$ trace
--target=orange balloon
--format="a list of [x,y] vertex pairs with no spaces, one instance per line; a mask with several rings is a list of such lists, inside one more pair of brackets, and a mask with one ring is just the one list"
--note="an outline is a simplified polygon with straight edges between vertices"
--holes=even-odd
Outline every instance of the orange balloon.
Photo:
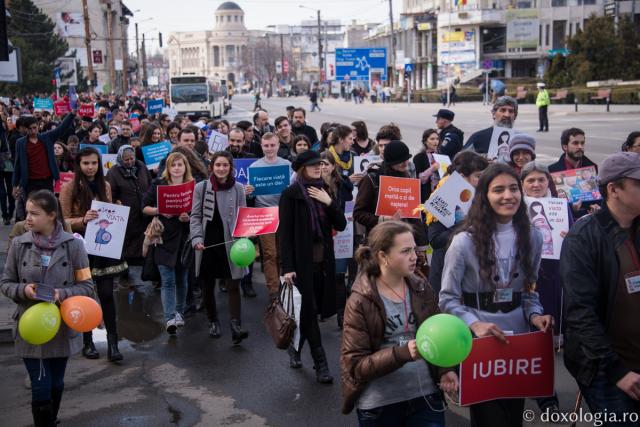
[[92,298],[85,296],[74,296],[64,300],[60,307],[60,311],[65,324],[70,328],[78,332],[87,332],[91,331],[99,325],[102,320],[103,313],[101,308],[97,301]]

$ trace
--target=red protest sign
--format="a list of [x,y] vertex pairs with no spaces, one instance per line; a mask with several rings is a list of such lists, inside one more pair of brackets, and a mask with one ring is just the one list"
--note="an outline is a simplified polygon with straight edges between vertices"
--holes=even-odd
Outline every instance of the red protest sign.
[[60,193],[60,192],[62,185],[73,180],[74,178],[74,173],[72,172],[60,172],[59,175],[59,180],[55,181],[54,186],[54,193]]
[[70,112],[71,110],[70,103],[67,101],[61,100],[63,101],[60,101],[54,102],[54,109],[55,115],[61,116],[66,114]]
[[553,394],[554,382],[554,357],[552,333],[535,332],[508,336],[509,344],[504,343],[493,337],[474,338],[471,353],[460,366],[460,404],[463,406],[501,398],[517,398],[549,396]]
[[391,177],[389,176],[380,176],[380,181],[378,198],[375,215],[380,216],[393,216],[397,211],[401,211],[401,218],[420,218],[420,212],[414,214],[413,210],[420,205],[420,180],[416,179]]
[[277,231],[279,224],[279,211],[277,205],[276,207],[258,208],[240,207],[238,213],[236,224],[233,233],[233,237],[247,237],[265,234],[272,234]]
[[195,186],[195,181],[191,181],[183,184],[175,185],[161,185],[157,186],[158,213],[168,215],[180,215],[181,213],[190,212],[192,204],[192,199]]
[[89,117],[93,118],[94,116],[95,111],[94,106],[93,104],[81,104],[78,111],[80,116],[83,117]]

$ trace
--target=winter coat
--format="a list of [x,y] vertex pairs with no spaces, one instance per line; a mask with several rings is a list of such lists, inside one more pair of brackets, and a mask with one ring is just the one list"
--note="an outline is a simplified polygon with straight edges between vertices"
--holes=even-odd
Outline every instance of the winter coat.
[[[310,212],[299,184],[295,183],[284,190],[280,198],[279,209],[280,226],[278,231],[280,258],[283,273],[296,272],[296,277],[295,283],[302,296],[302,310],[314,304],[313,267],[313,235]],[[318,313],[325,318],[331,317],[336,311],[335,259],[333,241],[332,230],[343,231],[346,227],[346,218],[334,198],[330,206],[325,206],[326,218],[326,223],[321,225],[323,248],[323,262],[322,270],[324,277],[321,293],[321,300],[315,301]]]
[[[227,254],[229,253],[233,244],[232,234],[236,223],[239,207],[246,207],[246,198],[243,185],[237,182],[231,189],[214,192],[210,179],[196,184],[193,198],[192,211],[190,219],[190,237],[193,248],[199,243],[204,244],[207,226],[212,220],[214,213],[214,203],[215,203],[221,218],[224,230],[224,238]],[[232,279],[241,279],[248,273],[248,269],[237,266],[228,259]],[[195,275],[199,276],[203,254],[203,251],[195,251]]]
[[[86,226],[83,221],[86,211],[81,210],[76,200],[73,200],[72,188],[73,186],[73,180],[62,185],[59,197],[60,206],[66,222],[70,225],[73,232],[77,232],[81,234],[85,234]],[[105,186],[106,200],[102,201],[110,204],[112,201],[111,188],[108,182],[105,182]]]
[[[74,238],[72,234],[63,232],[60,244],[55,249],[52,254],[47,272],[47,281],[58,290],[60,303],[73,295],[93,296],[93,284],[89,267],[89,260],[82,240]],[[0,291],[18,305],[13,317],[17,325],[23,313],[32,306],[40,302],[28,299],[25,295],[25,288],[27,284],[41,282],[42,278],[41,258],[33,243],[32,233],[28,232],[14,239],[8,253],[0,285]],[[78,352],[82,347],[81,333],[76,332],[69,328],[62,322],[59,330],[53,339],[44,345],[32,345],[23,340],[18,333],[14,330],[15,352],[18,357],[43,359],[64,357],[68,357]]]

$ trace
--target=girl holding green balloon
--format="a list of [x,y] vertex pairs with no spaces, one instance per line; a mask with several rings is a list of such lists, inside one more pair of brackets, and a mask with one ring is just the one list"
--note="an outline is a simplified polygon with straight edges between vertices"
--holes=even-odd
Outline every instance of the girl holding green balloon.
[[342,412],[348,414],[356,407],[360,426],[401,426],[405,425],[444,426],[446,405],[442,391],[449,393],[457,391],[458,379],[456,374],[451,368],[440,368],[429,362],[420,358],[416,337],[419,325],[439,312],[434,291],[425,279],[414,274],[417,259],[416,246],[411,225],[398,221],[386,221],[374,227],[368,235],[367,244],[356,251],[359,272],[345,310],[341,357],[343,400]]
[[[542,239],[540,232],[531,227],[520,180],[516,173],[507,164],[493,164],[483,172],[478,183],[472,206],[465,221],[454,236],[445,257],[440,296],[440,307],[442,311],[459,317],[471,330],[476,337],[493,336],[508,344],[508,333],[527,333],[533,328],[546,331],[553,326],[553,316],[545,315],[535,288],[541,259]],[[471,424],[479,427],[510,426],[522,425],[522,414],[524,407],[524,399],[499,399],[471,405]]]
[[74,331],[61,322],[59,308],[54,304],[39,301],[45,289],[38,289],[45,284],[54,287],[53,298],[57,304],[74,295],[93,296],[93,288],[88,259],[82,240],[77,239],[71,234],[63,231],[63,218],[57,199],[50,191],[40,190],[29,195],[26,204],[26,222],[30,231],[13,239],[8,254],[0,284],[0,291],[17,304],[16,318],[19,326],[15,339],[15,353],[23,359],[31,380],[32,402],[32,411],[35,427],[55,425],[64,387],[64,376],[69,356],[79,352],[82,347],[81,334]]

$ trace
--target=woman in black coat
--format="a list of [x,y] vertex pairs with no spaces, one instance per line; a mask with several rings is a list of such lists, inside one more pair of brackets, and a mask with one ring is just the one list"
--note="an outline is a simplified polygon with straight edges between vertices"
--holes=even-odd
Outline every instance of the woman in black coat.
[[326,319],[336,313],[335,259],[334,255],[332,230],[343,231],[346,227],[346,219],[336,200],[332,199],[322,178],[321,157],[316,151],[310,150],[300,154],[292,166],[297,173],[296,181],[282,193],[279,205],[280,227],[278,232],[281,261],[285,282],[290,285],[294,284],[301,293],[302,301],[299,323],[301,334],[300,348],[296,351],[293,347],[289,347],[290,367],[301,368],[300,353],[302,343],[306,338],[309,342],[316,371],[317,382],[330,383],[334,380],[329,371],[325,353],[322,347],[321,337],[318,321],[318,313]]

